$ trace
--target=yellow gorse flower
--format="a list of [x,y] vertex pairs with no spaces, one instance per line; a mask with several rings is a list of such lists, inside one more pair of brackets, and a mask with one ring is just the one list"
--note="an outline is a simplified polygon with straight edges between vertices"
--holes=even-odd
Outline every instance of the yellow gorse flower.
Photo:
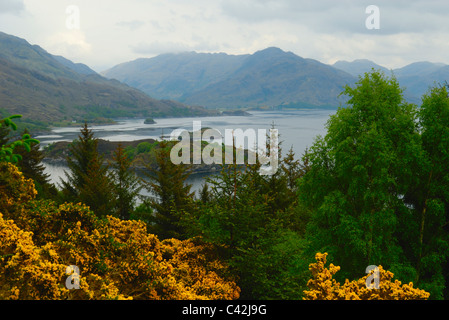
[[394,275],[389,271],[384,270],[382,266],[378,267],[380,280],[378,290],[367,288],[366,281],[370,274],[358,280],[350,281],[346,279],[343,285],[337,282],[333,277],[341,268],[330,263],[329,268],[325,267],[326,263],[327,253],[317,253],[315,257],[317,262],[310,264],[309,269],[312,273],[312,277],[307,284],[309,290],[304,291],[305,296],[303,300],[425,300],[429,298],[430,294],[423,290],[413,287],[413,283],[403,285],[399,280],[392,281]]
[[[36,191],[31,180],[24,179],[19,170],[12,164],[0,164],[0,187],[0,201],[0,299],[200,299],[239,299],[240,291],[234,280],[221,276],[226,273],[227,266],[213,256],[213,248],[206,245],[198,245],[192,240],[181,241],[174,239],[161,241],[154,235],[148,233],[145,224],[139,221],[124,221],[110,216],[103,220],[98,220],[88,207],[81,203],[66,203],[59,206],[52,202],[35,200]],[[67,289],[66,284],[67,277],[66,268],[72,265],[76,266],[80,269],[76,277],[79,289]]]

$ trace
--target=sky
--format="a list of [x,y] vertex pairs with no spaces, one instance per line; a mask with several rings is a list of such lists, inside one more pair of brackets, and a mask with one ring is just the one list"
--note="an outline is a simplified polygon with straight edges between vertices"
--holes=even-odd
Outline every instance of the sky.
[[32,44],[37,44],[52,54],[61,55],[73,61],[86,64],[97,72],[101,72],[121,63],[140,58],[149,58],[164,53],[188,51],[235,54],[250,54],[268,47],[278,47],[285,51],[290,51],[304,58],[311,58],[327,64],[332,64],[339,60],[369,59],[390,69],[399,68],[414,62],[425,61],[449,63],[449,1],[444,0],[286,0],[69,0],[0,0],[0,31],[23,38]]

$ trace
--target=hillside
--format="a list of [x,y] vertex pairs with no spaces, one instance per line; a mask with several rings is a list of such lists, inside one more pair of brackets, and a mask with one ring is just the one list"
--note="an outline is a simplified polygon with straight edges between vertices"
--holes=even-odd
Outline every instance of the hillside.
[[190,107],[175,101],[159,100],[150,97],[141,91],[124,84],[116,80],[109,80],[101,76],[83,64],[76,64],[65,58],[52,55],[36,45],[31,45],[25,40],[0,32],[0,111],[1,115],[21,113],[25,121],[44,126],[63,121],[70,122],[74,120],[103,121],[116,117],[156,117],[179,116],[193,116],[211,114],[211,111],[196,107]]
[[352,62],[344,61],[337,61],[337,62],[333,64],[333,67],[344,71],[356,77],[370,71],[374,68],[374,69],[384,71],[382,72],[388,73],[389,69],[379,65],[372,61],[365,59],[357,59]]
[[161,99],[180,99],[206,87],[207,86],[225,79],[240,67],[248,55],[242,55],[238,56],[221,53],[217,54],[186,52],[177,54],[163,54],[151,59],[140,58],[134,61],[120,64],[102,73],[106,77],[119,80],[131,86],[141,90],[154,97]]
[[337,98],[344,85],[354,83],[355,78],[346,73],[312,59],[304,59],[290,52],[285,52],[277,48],[268,48],[250,55],[205,54],[195,53],[168,54],[148,59],[140,59],[117,66],[102,73],[107,77],[116,79],[140,89],[150,95],[175,99],[186,104],[199,105],[212,108],[258,107],[268,106],[275,107],[282,105],[299,106],[338,106],[342,100]]
[[357,77],[371,70],[371,68],[383,71],[388,75],[394,74],[400,84],[404,89],[404,95],[407,100],[414,103],[420,104],[422,95],[426,93],[430,87],[440,84],[444,84],[446,80],[449,81],[449,66],[441,63],[435,63],[424,61],[410,64],[401,68],[390,70],[371,61],[367,60],[356,60],[351,62],[343,61],[339,61],[333,65],[335,67],[352,74]]

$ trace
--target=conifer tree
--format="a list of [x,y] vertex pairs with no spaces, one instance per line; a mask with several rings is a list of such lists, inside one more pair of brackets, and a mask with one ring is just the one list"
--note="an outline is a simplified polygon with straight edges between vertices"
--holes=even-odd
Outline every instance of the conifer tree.
[[99,216],[104,216],[108,214],[112,214],[112,210],[114,201],[112,190],[112,184],[108,173],[108,169],[97,150],[98,141],[94,136],[92,130],[88,128],[87,123],[85,123],[77,140],[73,141],[70,147],[70,156],[66,159],[70,172],[66,172],[66,180],[61,180],[64,201],[76,202],[80,201],[91,207],[94,212]]
[[203,184],[201,189],[199,192],[199,201],[203,204],[207,204],[212,200],[211,196],[212,198],[211,192],[210,192],[208,183],[207,182]]
[[[30,151],[26,150],[24,146],[18,146],[15,151],[21,156],[21,160],[19,160],[18,165],[22,172],[25,177],[31,179],[35,182],[35,186],[38,192],[38,197],[45,198],[52,198],[56,197],[57,193],[57,189],[50,181],[50,175],[45,172],[45,167],[42,162],[44,155],[40,148],[38,143],[32,142],[30,145]],[[25,128],[23,135],[29,135],[29,131]]]
[[113,160],[110,165],[112,172],[113,189],[115,196],[115,207],[116,215],[120,218],[126,220],[130,219],[131,214],[134,209],[137,197],[142,187],[134,174],[131,170],[131,162],[127,156],[121,144],[120,143],[114,153]]
[[108,168],[103,162],[101,157],[94,157],[91,161],[88,167],[88,172],[84,179],[85,184],[79,191],[79,200],[89,206],[91,209],[97,216],[102,218],[108,215],[118,215],[114,210],[116,199],[116,195],[114,192],[114,186],[109,175]]
[[[191,236],[200,236],[203,241],[216,245],[224,260],[231,266],[234,273],[240,277],[238,284],[242,289],[241,298],[246,299],[292,299],[300,293],[300,287],[305,285],[305,281],[299,281],[303,276],[299,270],[301,249],[303,244],[298,234],[285,227],[291,222],[286,220],[282,210],[277,207],[278,203],[273,198],[279,190],[269,190],[271,178],[260,175],[260,162],[242,168],[234,162],[233,164],[223,165],[220,174],[208,179],[209,201],[200,205],[198,210],[186,218],[185,224]],[[279,185],[287,180],[281,178],[282,173],[279,169],[278,175],[272,178],[275,184]]]
[[3,125],[0,124],[0,147],[5,145],[8,143],[9,139],[10,130],[7,126]]
[[147,179],[143,181],[144,188],[152,195],[150,200],[150,204],[154,211],[151,221],[150,231],[163,239],[172,238],[176,238],[180,239],[185,238],[185,232],[180,224],[180,216],[192,210],[194,193],[190,191],[191,185],[187,184],[186,180],[190,174],[187,170],[186,166],[173,164],[170,158],[170,143],[166,141],[161,141],[158,147],[155,151],[156,159],[156,166],[154,167],[149,164],[146,165],[146,170],[145,174]]

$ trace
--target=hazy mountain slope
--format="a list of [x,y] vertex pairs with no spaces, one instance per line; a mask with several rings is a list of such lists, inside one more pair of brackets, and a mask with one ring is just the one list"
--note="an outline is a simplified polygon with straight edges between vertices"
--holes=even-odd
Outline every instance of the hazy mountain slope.
[[205,54],[191,53],[162,55],[151,59],[141,59],[120,65],[102,73],[108,77],[115,78],[154,96],[160,95],[173,98],[185,103],[215,108],[254,107],[287,105],[306,106],[322,106],[327,105],[338,106],[340,101],[337,97],[341,92],[344,85],[353,83],[355,79],[351,75],[314,60],[302,58],[290,52],[285,52],[277,48],[269,48],[250,55],[235,56],[224,54]]
[[83,79],[81,75],[70,69],[61,65],[54,57],[38,46],[29,44],[26,40],[1,32],[0,33],[0,57],[12,63],[32,71],[41,73],[53,78],[65,77],[78,80]]
[[97,74],[97,73],[86,65],[81,63],[74,63],[71,61],[61,56],[53,55],[52,55],[54,59],[55,59],[62,64],[72,70],[79,74],[86,75],[88,75]]
[[413,103],[420,103],[422,95],[428,92],[429,88],[437,85],[441,85],[447,81],[449,81],[449,66],[440,63],[422,62],[418,62],[406,66],[402,68],[394,70],[394,72],[401,86],[405,88],[405,93]]
[[445,64],[439,63],[435,63],[424,61],[420,62],[416,62],[401,68],[395,69],[394,70],[395,75],[399,78],[414,77],[418,77],[431,74],[446,66]]
[[422,95],[426,93],[430,87],[445,83],[445,81],[449,81],[449,66],[441,63],[434,63],[425,61],[413,63],[401,68],[390,70],[378,65],[371,61],[367,60],[356,60],[352,62],[342,61],[337,62],[333,66],[357,76],[362,74],[372,68],[383,70],[387,76],[394,75],[397,79],[401,87],[404,88],[404,95],[407,101],[418,104],[421,102]]
[[129,85],[139,89],[156,98],[171,99],[180,99],[184,96],[200,90],[213,83],[216,83],[226,78],[241,66],[247,55],[234,56],[222,53],[218,54],[212,54],[189,52],[174,54],[165,54],[149,59],[139,59],[118,65],[102,73],[106,77],[119,80]]
[[377,64],[372,61],[365,59],[358,59],[351,62],[345,61],[338,61],[332,66],[338,69],[342,70],[356,77],[372,70],[372,69],[384,71],[388,75],[389,70],[386,68]]
[[183,101],[187,103],[194,103],[211,107],[250,107],[287,105],[306,106],[338,106],[340,101],[338,97],[345,84],[354,83],[354,78],[348,74],[314,60],[301,58],[292,53],[275,48],[269,48],[248,56],[242,66],[226,79],[211,85],[196,93],[186,97]]
[[53,56],[38,46],[32,45],[22,39],[2,33],[0,33],[0,109],[3,114],[21,113],[28,121],[43,121],[47,123],[64,120],[97,120],[101,118],[126,117],[141,117],[192,116],[210,114],[211,112],[202,108],[194,107],[188,107],[178,102],[154,99],[140,91],[117,81],[104,78],[83,64],[76,64],[62,57]]

